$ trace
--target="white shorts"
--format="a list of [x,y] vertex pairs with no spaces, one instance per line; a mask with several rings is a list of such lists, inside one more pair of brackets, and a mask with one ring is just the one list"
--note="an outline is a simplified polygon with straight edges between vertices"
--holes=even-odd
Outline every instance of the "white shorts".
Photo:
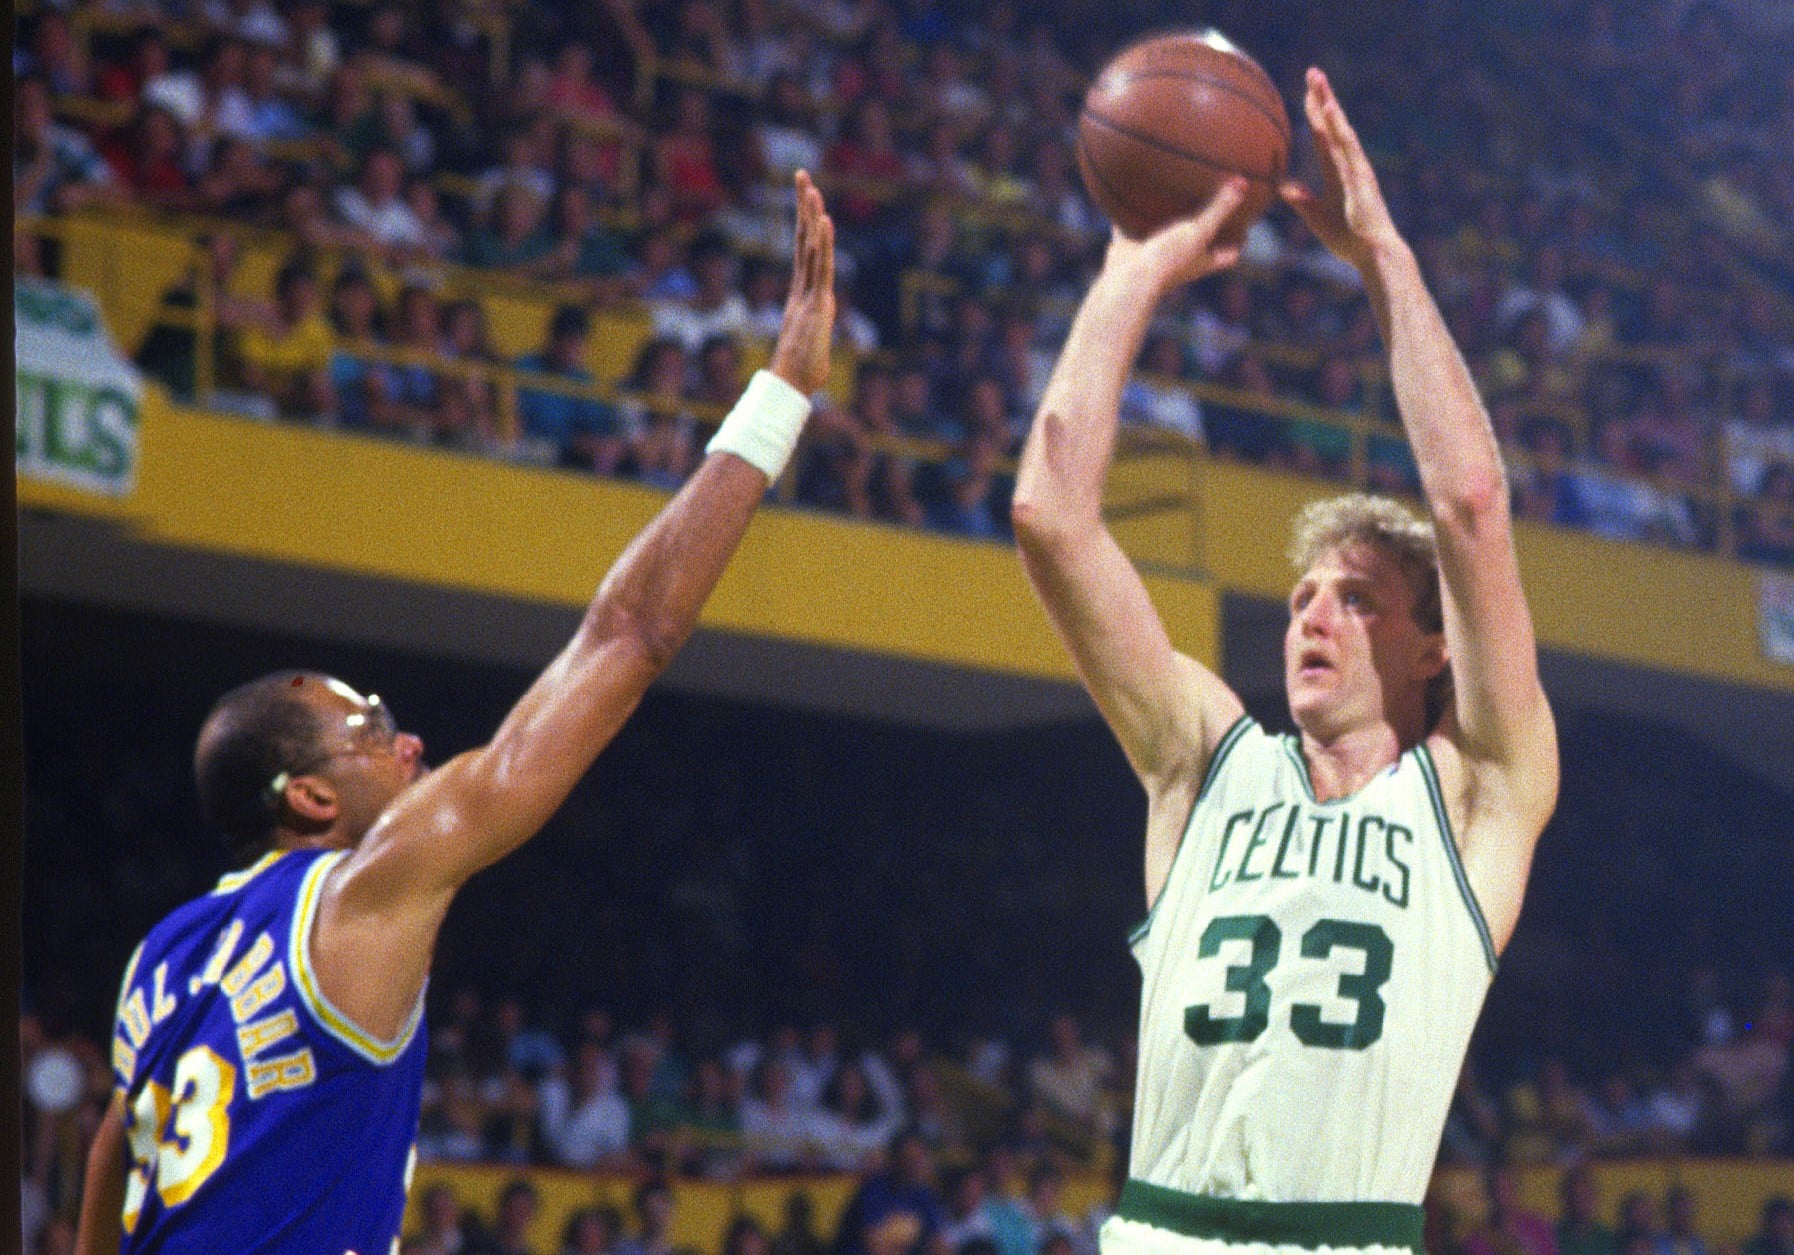
[[1114,1216],[1102,1225],[1098,1233],[1100,1255],[1415,1255],[1411,1248],[1379,1245],[1365,1246],[1305,1246],[1251,1242],[1234,1242],[1213,1238],[1193,1237],[1143,1222]]

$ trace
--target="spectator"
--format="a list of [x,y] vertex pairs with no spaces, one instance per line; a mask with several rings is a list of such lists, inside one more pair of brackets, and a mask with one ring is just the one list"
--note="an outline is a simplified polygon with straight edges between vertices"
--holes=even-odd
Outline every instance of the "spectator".
[[1030,1174],[1026,1207],[1036,1249],[1044,1253],[1051,1242],[1059,1240],[1075,1246],[1080,1234],[1079,1223],[1065,1211],[1062,1202],[1064,1178],[1060,1170],[1049,1162],[1039,1162]]
[[1794,1201],[1784,1195],[1778,1195],[1765,1202],[1758,1232],[1743,1246],[1744,1255],[1794,1255]]
[[547,247],[542,257],[531,265],[530,272],[545,278],[577,280],[589,284],[593,301],[601,306],[615,303],[622,296],[624,275],[630,265],[621,241],[595,219],[589,189],[576,183],[561,186],[551,205]]
[[[500,437],[497,390],[491,374],[473,370],[444,370],[439,375],[443,408],[455,418],[445,424],[449,430],[477,437],[488,448],[496,448]],[[490,345],[483,307],[473,299],[453,301],[441,311],[443,335],[439,352],[442,359],[474,365],[496,366],[500,358]],[[540,1041],[532,1041],[531,1054],[539,1056],[544,1048]]]
[[980,1241],[995,1245],[994,1227],[985,1205],[988,1191],[984,1175],[976,1165],[954,1170],[947,1175],[944,1191],[945,1208],[940,1237],[945,1249],[952,1252],[964,1252],[967,1242]]
[[1185,373],[1180,343],[1170,331],[1160,330],[1148,335],[1142,352],[1140,370],[1124,387],[1121,402],[1121,416],[1123,421],[1173,432],[1197,442],[1203,439],[1201,408],[1192,394],[1182,383]]
[[1597,1196],[1593,1176],[1585,1165],[1577,1165],[1565,1170],[1560,1181],[1561,1215],[1554,1231],[1560,1255],[1617,1255],[1617,1235],[1613,1229],[1601,1223],[1597,1217]]
[[1201,301],[1191,322],[1190,340],[1197,364],[1204,375],[1214,378],[1226,376],[1241,352],[1250,342],[1253,316],[1250,290],[1244,278],[1236,271],[1231,271],[1206,282],[1198,291],[1212,291],[1212,300]]
[[411,177],[405,184],[404,202],[418,222],[422,243],[416,247],[415,255],[418,261],[438,262],[460,254],[463,246],[460,231],[444,214],[434,185],[427,177]]
[[540,1208],[539,1193],[527,1179],[517,1178],[506,1185],[500,1196],[497,1219],[492,1232],[478,1240],[469,1250],[469,1255],[535,1255],[535,1248],[528,1242]]
[[1768,467],[1774,463],[1794,464],[1794,412],[1787,404],[1778,404],[1775,387],[1768,379],[1754,379],[1741,386],[1736,415],[1723,424],[1724,455],[1732,493],[1740,499],[1756,495]]
[[618,1242],[615,1255],[673,1255],[674,1250],[669,1237],[674,1209],[674,1198],[669,1185],[662,1179],[654,1178],[645,1182],[636,1189],[633,1200],[637,1221],[637,1234]]
[[825,1247],[814,1228],[814,1206],[808,1193],[802,1190],[793,1190],[786,1197],[783,1210],[783,1224],[771,1240],[769,1255],[824,1255]]
[[284,98],[277,83],[278,55],[275,47],[264,43],[250,44],[245,59],[244,87],[247,109],[245,137],[260,145],[297,140],[306,136],[309,130],[295,107]]
[[741,1127],[745,1145],[752,1164],[763,1171],[787,1171],[810,1166],[814,1159],[814,1123],[811,1113],[797,1106],[792,1095],[789,1064],[781,1057],[763,1059],[756,1069],[754,1092],[741,1103]]
[[678,339],[689,353],[695,353],[714,336],[739,336],[751,330],[750,314],[744,297],[735,289],[735,262],[726,242],[716,235],[705,235],[693,243],[689,257],[697,291],[687,299],[656,301],[652,307],[654,335]]
[[1013,1150],[1001,1142],[988,1147],[982,1172],[989,1186],[984,1208],[999,1255],[1036,1255],[1032,1219],[1026,1202],[1015,1193],[1018,1170]]
[[723,181],[711,132],[712,124],[709,96],[696,88],[685,88],[677,94],[672,126],[655,140],[652,151],[653,188],[666,198],[669,215],[678,222],[694,224],[724,207],[730,197]]
[[517,401],[519,422],[527,456],[601,474],[613,473],[626,451],[620,419],[614,407],[591,396],[578,394],[596,385],[594,377],[584,364],[591,324],[578,306],[564,305],[556,311],[551,322],[548,341],[543,350],[518,361],[519,370],[577,386],[578,391],[553,391],[540,387],[519,386]]
[[484,268],[514,270],[520,273],[540,272],[552,248],[552,241],[539,230],[542,218],[542,205],[527,189],[517,183],[501,188],[495,199],[488,227],[474,230],[467,243],[466,264]]
[[1512,1168],[1498,1164],[1485,1171],[1484,1182],[1489,1205],[1485,1224],[1464,1243],[1465,1255],[1560,1255],[1556,1235],[1551,1225],[1543,1217],[1525,1210],[1519,1205],[1516,1180]]
[[540,1107],[543,1135],[558,1163],[573,1167],[590,1168],[622,1160],[629,1145],[629,1109],[618,1091],[614,1065],[608,1051],[594,1043],[584,1043],[575,1054],[570,1082],[559,1074],[551,1074],[541,1085]]
[[14,87],[14,120],[13,195],[16,215],[64,213],[83,207],[117,200],[120,195],[111,170],[81,133],[52,122],[49,87],[44,79],[27,74],[16,80]]
[[563,1230],[559,1255],[617,1255],[621,1218],[615,1208],[587,1206],[576,1210],[568,1219]]
[[308,416],[334,412],[328,373],[332,344],[331,331],[321,311],[317,279],[308,264],[295,258],[284,265],[277,276],[275,305],[264,317],[245,326],[240,341],[241,374],[245,387],[270,398],[280,414]]
[[1666,1197],[1667,1224],[1657,1243],[1658,1255],[1708,1255],[1709,1247],[1696,1231],[1694,1212],[1695,1200],[1691,1191],[1684,1185],[1678,1185],[1670,1189]]
[[871,1166],[897,1130],[903,1113],[885,1110],[857,1065],[848,1063],[837,1070],[822,1094],[821,1107],[813,1119],[813,1137],[822,1165],[838,1171],[859,1171]]
[[103,147],[104,156],[121,191],[137,204],[152,208],[178,211],[194,207],[194,187],[186,166],[188,143],[178,118],[167,108],[147,103],[139,108],[129,128]]
[[934,1163],[925,1143],[911,1131],[898,1134],[890,1148],[888,1169],[862,1183],[850,1200],[840,1222],[834,1248],[836,1255],[897,1255],[926,1248],[943,1227],[946,1216],[933,1187]]
[[768,1255],[769,1245],[767,1235],[758,1221],[748,1215],[738,1215],[730,1223],[725,1233],[721,1255]]
[[688,357],[677,339],[658,337],[644,342],[621,388],[625,394],[618,409],[627,438],[635,474],[661,488],[677,486],[695,465],[696,421],[687,404],[688,382]]
[[[394,347],[410,359],[393,367],[391,429],[419,442],[453,442],[468,434],[450,426],[450,416],[443,408],[443,378],[434,367],[441,347],[441,306],[431,285],[415,280],[406,284],[398,293]],[[490,1072],[496,1072],[502,1064],[502,1059],[494,1058]]]
[[500,191],[508,185],[519,185],[533,196],[538,203],[546,203],[555,191],[555,180],[540,149],[535,133],[529,127],[517,127],[506,133],[502,142],[502,159],[499,164],[484,171],[477,177],[473,199],[477,215],[483,218],[490,213]]
[[1050,1052],[1033,1059],[1027,1068],[1031,1093],[1054,1111],[1090,1129],[1107,1135],[1112,1118],[1106,1092],[1112,1073],[1112,1062],[1102,1049],[1083,1044],[1077,1020],[1067,1012],[1054,1017],[1049,1034]]
[[757,147],[759,164],[766,180],[789,185],[796,170],[819,171],[822,155],[817,126],[800,81],[790,70],[779,70],[768,82],[758,120],[753,130],[753,140]]
[[345,223],[366,233],[373,242],[397,257],[427,250],[430,242],[421,221],[403,198],[404,172],[399,156],[390,149],[376,148],[363,160],[356,184],[338,190],[335,201],[336,211]]
[[335,342],[327,364],[337,420],[350,429],[377,430],[395,426],[392,400],[397,389],[391,366],[356,350],[384,348],[384,320],[373,286],[365,272],[352,267],[340,271],[332,287],[329,315]]
[[424,1191],[420,1207],[422,1226],[406,1238],[406,1250],[419,1255],[467,1255],[472,1246],[472,1236],[465,1212],[452,1186],[438,1182]]
[[1695,1137],[1705,1118],[1706,1101],[1702,1085],[1691,1061],[1684,1059],[1676,1063],[1663,1083],[1656,1087],[1647,1100],[1652,1132],[1651,1141],[1659,1149],[1673,1152],[1682,1149]]

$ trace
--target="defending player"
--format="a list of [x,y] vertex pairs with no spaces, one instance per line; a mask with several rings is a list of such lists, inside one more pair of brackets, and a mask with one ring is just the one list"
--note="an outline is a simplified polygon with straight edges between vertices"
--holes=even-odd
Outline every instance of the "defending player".
[[1388,347],[1394,391],[1421,472],[1430,526],[1390,501],[1356,495],[1314,505],[1298,520],[1284,671],[1297,737],[1268,735],[1215,673],[1173,650],[1142,583],[1100,520],[1100,492],[1115,438],[1118,397],[1159,297],[1236,259],[1213,238],[1242,193],[1233,185],[1199,216],[1138,242],[1115,237],[1050,382],[1023,457],[1014,515],[1027,572],[1150,797],[1144,876],[1151,913],[1132,941],[1144,978],[1130,1180],[1102,1237],[1107,1255],[1243,1245],[1421,1250],[1421,1204],[1460,1064],[1501,948],[1513,932],[1536,840],[1554,806],[1558,780],[1554,724],[1537,673],[1534,634],[1520,583],[1499,448],[1464,365],[1383,202],[1373,170],[1323,74],[1310,70],[1305,104],[1326,179],[1320,194],[1288,184],[1283,197],[1363,278]]
[[138,1251],[386,1255],[396,1250],[418,1121],[423,1062],[422,997],[437,931],[455,893],[468,878],[529,838],[554,812],[684,642],[766,491],[789,457],[809,409],[807,395],[825,382],[834,314],[833,226],[808,175],[797,174],[799,214],[791,292],[769,370],[756,376],[711,443],[703,466],[615,562],[570,643],[533,684],[488,743],[425,775],[419,738],[399,731],[380,701],[310,672],[270,676],[225,695],[204,723],[194,757],[202,801],[244,860],[261,857],[158,925],[136,952],[124,981],[113,1053],[118,1090],[90,1154],[78,1249],[85,1254]]

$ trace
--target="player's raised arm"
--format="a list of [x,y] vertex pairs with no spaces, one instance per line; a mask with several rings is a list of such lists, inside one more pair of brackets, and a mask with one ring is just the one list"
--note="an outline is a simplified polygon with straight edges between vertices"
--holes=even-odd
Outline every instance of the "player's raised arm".
[[[1494,768],[1476,782],[1485,792],[1476,805],[1492,804],[1502,821],[1487,830],[1513,833],[1527,853],[1556,801],[1557,762],[1554,726],[1538,674],[1534,630],[1520,580],[1505,475],[1498,444],[1472,378],[1422,277],[1417,261],[1391,219],[1368,158],[1323,72],[1309,70],[1305,106],[1324,180],[1320,193],[1292,183],[1283,188],[1285,198],[1333,251],[1356,266],[1364,281],[1388,348],[1392,385],[1437,535],[1443,590],[1444,624],[1454,683],[1454,703],[1442,728],[1472,765]],[[1474,867],[1477,851],[1466,849]]]
[[791,290],[769,371],[757,376],[711,443],[705,462],[617,560],[598,590],[574,636],[520,700],[486,746],[457,757],[400,795],[330,881],[313,942],[314,956],[331,999],[367,1031],[390,1034],[404,1023],[428,970],[436,930],[456,889],[467,879],[529,838],[555,812],[694,629],[700,610],[734,553],[759,502],[791,453],[809,408],[807,396],[826,382],[834,313],[833,228],[819,192],[801,171],[797,176],[799,214]]
[[[1087,687],[1150,794],[1198,776],[1215,741],[1243,710],[1236,696],[1206,667],[1175,651],[1140,578],[1101,519],[1102,490],[1116,439],[1119,399],[1156,305],[1169,290],[1233,262],[1238,250],[1217,248],[1214,233],[1242,199],[1243,184],[1229,183],[1199,216],[1167,227],[1143,242],[1115,234],[1100,272],[1079,310],[1025,443],[1014,499],[1014,522],[1025,568]],[[1152,849],[1148,849],[1149,897],[1164,874]]]

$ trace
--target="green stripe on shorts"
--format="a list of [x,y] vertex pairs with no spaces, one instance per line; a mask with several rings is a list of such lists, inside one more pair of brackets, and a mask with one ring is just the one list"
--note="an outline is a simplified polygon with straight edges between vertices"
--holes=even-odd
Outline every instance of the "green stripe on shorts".
[[1387,1202],[1274,1202],[1226,1199],[1194,1195],[1130,1178],[1121,1193],[1118,1216],[1191,1237],[1240,1244],[1259,1243],[1307,1248],[1385,1246],[1423,1252],[1423,1211],[1418,1205]]

